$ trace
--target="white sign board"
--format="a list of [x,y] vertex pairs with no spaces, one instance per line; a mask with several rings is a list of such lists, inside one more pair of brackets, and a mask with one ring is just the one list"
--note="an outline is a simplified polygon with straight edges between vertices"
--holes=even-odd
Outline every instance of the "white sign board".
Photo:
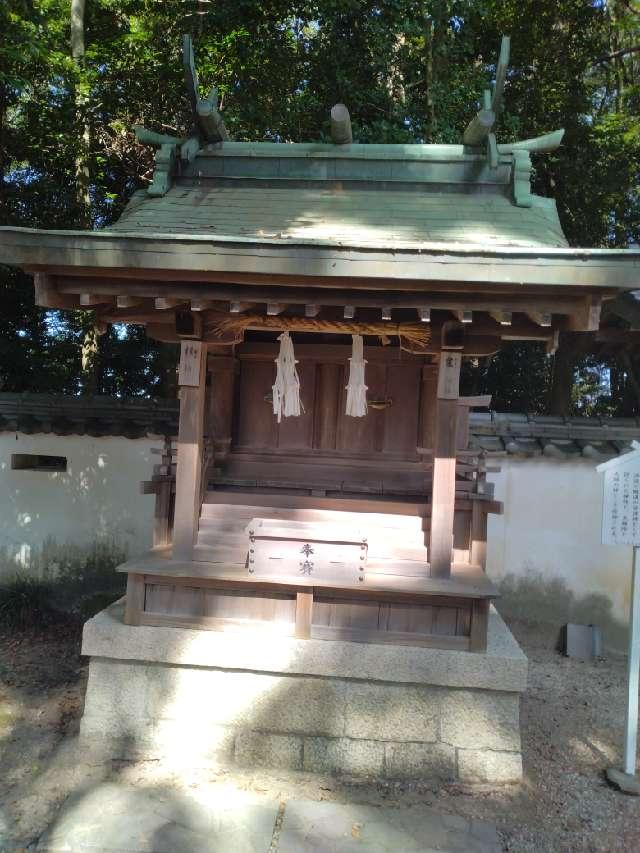
[[599,466],[598,471],[604,473],[604,493],[602,523],[602,543],[606,545],[627,545],[640,546],[640,450],[636,449]]
[[627,701],[623,755],[623,774],[611,767],[607,771],[608,778],[629,793],[638,793],[638,784],[635,776],[637,755],[638,701],[640,681],[640,464],[640,443],[634,440],[631,444],[632,451],[603,463],[597,467],[597,471],[604,474],[604,489],[602,535],[602,543],[608,545],[634,545],[630,616]]

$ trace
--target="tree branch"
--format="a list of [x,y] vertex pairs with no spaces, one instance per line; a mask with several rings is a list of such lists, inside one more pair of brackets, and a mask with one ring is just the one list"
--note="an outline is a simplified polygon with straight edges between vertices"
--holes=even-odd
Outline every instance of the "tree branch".
[[627,48],[623,48],[601,57],[595,61],[591,67],[595,67],[600,64],[604,64],[627,55],[629,55],[640,51],[640,45],[636,45]]

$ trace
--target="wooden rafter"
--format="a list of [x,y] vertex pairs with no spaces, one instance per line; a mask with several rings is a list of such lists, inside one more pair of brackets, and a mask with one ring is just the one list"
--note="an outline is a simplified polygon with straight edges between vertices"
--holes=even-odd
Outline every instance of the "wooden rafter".
[[156,297],[154,301],[154,305],[157,310],[165,310],[174,308],[178,305],[182,304],[185,300],[175,297]]
[[125,294],[120,294],[116,296],[116,305],[119,309],[136,307],[140,305],[144,301],[141,297]]
[[111,303],[113,301],[113,297],[105,295],[92,293],[80,293],[79,298],[79,303],[80,307],[92,307],[98,305]]
[[408,291],[342,290],[306,284],[302,287],[263,285],[190,283],[186,281],[176,282],[141,282],[134,279],[110,278],[104,281],[93,278],[62,276],[50,278],[50,289],[54,287],[60,293],[92,292],[107,296],[123,294],[153,298],[164,297],[183,302],[200,299],[218,302],[250,303],[255,302],[300,305],[310,304],[354,308],[397,308],[484,312],[502,312],[523,313],[529,316],[546,314],[586,316],[585,301],[590,298],[584,291],[575,294],[533,293],[525,296],[511,292],[461,292],[460,287],[453,291],[444,289],[439,281],[437,292]]

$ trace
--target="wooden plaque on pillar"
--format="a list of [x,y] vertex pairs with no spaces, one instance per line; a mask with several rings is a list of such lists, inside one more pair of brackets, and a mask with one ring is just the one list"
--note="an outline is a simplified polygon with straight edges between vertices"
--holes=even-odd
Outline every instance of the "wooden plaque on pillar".
[[202,366],[202,349],[206,345],[198,341],[181,341],[181,348],[178,381],[179,386],[198,387],[200,383]]
[[437,395],[438,399],[447,400],[457,400],[459,396],[459,381],[462,357],[460,352],[451,352],[443,351],[441,357],[440,367],[438,375],[438,384]]

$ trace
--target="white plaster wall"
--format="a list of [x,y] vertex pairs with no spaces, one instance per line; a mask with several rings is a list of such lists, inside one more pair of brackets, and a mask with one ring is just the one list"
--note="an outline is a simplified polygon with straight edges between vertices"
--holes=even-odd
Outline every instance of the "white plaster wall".
[[[119,545],[125,546],[131,555],[141,554],[151,546],[154,495],[140,495],[139,481],[151,478],[153,464],[159,461],[159,457],[150,453],[150,448],[162,446],[160,438],[129,439],[122,437],[61,436],[40,434],[30,435],[0,432],[0,553],[4,558],[0,564],[6,570],[12,557],[25,567],[31,563],[36,553],[48,539],[58,544],[88,545],[98,540],[113,539]],[[26,453],[67,456],[67,473],[11,470],[12,453]]]
[[595,463],[584,460],[524,459],[506,457],[499,460],[502,472],[490,476],[495,485],[495,498],[505,503],[504,516],[489,515],[487,570],[493,579],[498,580],[510,574],[518,576],[533,576],[538,573],[546,580],[562,579],[578,599],[595,593],[607,596],[612,602],[612,616],[622,623],[627,623],[632,559],[632,548],[601,545],[602,476],[595,471]]

